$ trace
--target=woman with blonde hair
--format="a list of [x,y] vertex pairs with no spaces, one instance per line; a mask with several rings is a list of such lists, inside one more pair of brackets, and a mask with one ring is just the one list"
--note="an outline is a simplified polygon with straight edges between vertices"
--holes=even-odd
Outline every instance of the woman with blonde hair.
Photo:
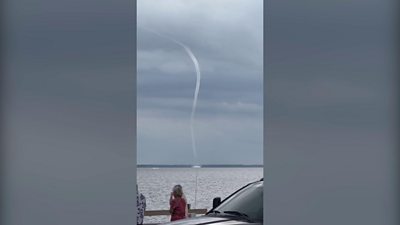
[[187,201],[184,195],[183,190],[181,185],[175,185],[172,190],[170,197],[170,205],[171,221],[179,220],[182,219],[187,218]]

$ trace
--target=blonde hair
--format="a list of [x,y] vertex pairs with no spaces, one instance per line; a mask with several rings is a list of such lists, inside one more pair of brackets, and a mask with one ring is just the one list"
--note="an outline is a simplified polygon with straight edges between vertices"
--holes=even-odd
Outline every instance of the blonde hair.
[[178,184],[179,185],[175,185],[173,188],[173,191],[174,195],[178,197],[182,197],[183,195],[183,191],[182,186]]

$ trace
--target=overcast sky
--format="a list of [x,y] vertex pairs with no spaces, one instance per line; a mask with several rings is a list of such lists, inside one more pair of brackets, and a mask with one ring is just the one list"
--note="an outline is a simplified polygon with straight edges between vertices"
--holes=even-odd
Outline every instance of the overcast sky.
[[187,45],[198,59],[201,72],[201,83],[194,125],[194,130],[199,163],[205,164],[225,163],[262,164],[263,110],[262,100],[263,92],[263,49],[263,0],[214,0],[192,1],[169,0],[165,1],[155,0],[138,0],[138,41],[137,45],[138,69],[137,79],[138,83],[137,129],[138,151],[138,164],[193,164],[190,131],[190,115],[195,87],[196,77],[194,65],[183,48],[170,40],[158,36],[146,29],[150,29],[171,37]]

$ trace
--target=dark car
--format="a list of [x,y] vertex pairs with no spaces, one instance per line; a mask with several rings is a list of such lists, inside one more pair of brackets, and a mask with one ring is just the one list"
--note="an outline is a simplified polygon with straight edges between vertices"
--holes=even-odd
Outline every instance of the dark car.
[[196,217],[172,222],[164,224],[177,225],[215,224],[225,225],[232,224],[263,224],[263,179],[246,185],[235,192],[226,198],[221,202],[221,198],[214,198],[213,203],[213,208],[203,216]]

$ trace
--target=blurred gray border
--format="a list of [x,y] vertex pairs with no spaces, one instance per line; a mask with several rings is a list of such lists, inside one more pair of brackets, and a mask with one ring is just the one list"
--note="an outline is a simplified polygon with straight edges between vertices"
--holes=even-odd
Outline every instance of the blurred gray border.
[[1,120],[2,138],[7,143],[1,143],[1,179],[1,209],[0,224],[5,225],[40,224],[44,225],[57,224],[113,224],[130,225],[136,222],[136,36],[136,0],[73,0],[63,1],[41,0],[33,2],[25,0],[2,0],[2,32],[1,44],[8,49],[2,49],[1,73]]
[[[394,36],[399,37],[399,1],[389,0],[367,0],[333,1],[321,3],[315,1],[267,0],[264,5],[264,146],[264,223],[268,225],[308,224],[396,224],[400,223],[399,204],[399,132],[399,90],[399,64],[399,43]],[[356,150],[346,147],[340,152],[324,152],[316,154],[309,150],[304,150],[300,153],[294,148],[286,149],[285,155],[279,155],[279,149],[271,149],[271,141],[276,143],[283,140],[271,140],[270,133],[277,128],[272,126],[271,108],[267,98],[268,94],[280,95],[271,90],[274,84],[269,81],[280,72],[284,72],[282,65],[298,69],[297,73],[320,73],[316,67],[301,68],[292,61],[285,61],[285,54],[291,53],[284,46],[290,46],[294,49],[305,50],[305,46],[322,47],[318,29],[322,32],[328,28],[344,35],[340,39],[327,35],[323,41],[327,47],[339,46],[351,41],[353,37],[347,36],[346,27],[352,26],[357,31],[351,33],[358,38],[360,43],[373,32],[379,37],[387,36],[387,42],[377,39],[369,39],[369,45],[365,45],[357,51],[371,50],[370,54],[365,54],[357,58],[369,71],[379,68],[377,73],[371,75],[377,80],[381,76],[394,82],[387,83],[386,88],[393,90],[386,93],[389,98],[380,97],[379,101],[391,101],[393,112],[383,108],[379,111],[391,114],[392,124],[385,124],[391,141],[380,141],[377,145],[383,147],[356,155]],[[300,181],[294,174],[302,175],[303,170],[310,172],[309,177],[319,178],[324,172],[333,178],[323,187],[311,179]],[[361,82],[360,76],[351,73],[350,69],[346,68],[348,61],[336,61],[332,55],[332,64],[339,68],[345,68],[344,72]],[[388,58],[387,66],[383,67],[380,60],[370,61],[368,57],[375,59],[382,57]],[[306,54],[312,54],[311,49],[304,52],[292,52],[310,61]],[[288,158],[293,155],[302,158],[298,164],[294,164]],[[375,20],[386,21],[385,28],[374,26]],[[286,37],[288,33],[295,33],[294,30],[304,32],[297,37]],[[338,166],[348,173],[340,173],[330,160],[335,160]],[[341,49],[344,58],[354,50],[350,49]],[[337,11],[337,16],[325,17],[325,11],[333,13]],[[342,141],[341,137],[327,137],[331,141]],[[370,171],[374,172],[374,180],[368,177]],[[299,192],[296,185],[308,191]],[[371,120],[383,118],[376,116],[370,116]],[[280,165],[276,162],[283,159],[286,161]],[[354,162],[355,167],[345,162]],[[281,57],[281,61],[277,62],[277,55]],[[278,41],[278,36],[286,38]],[[372,140],[362,140],[370,144]],[[282,21],[286,24],[280,24],[276,21]],[[318,145],[309,143],[309,147]],[[371,154],[378,156],[375,160]],[[365,198],[359,198],[359,196],[370,196]],[[325,3],[333,8],[325,7]],[[306,29],[314,26],[316,29]],[[338,189],[337,195],[332,195]],[[308,194],[302,197],[300,193]],[[370,211],[371,207],[377,211]],[[386,187],[388,191],[382,191]],[[277,66],[281,62],[281,67]]]
[[266,167],[267,157],[267,149],[266,145],[267,137],[267,132],[266,134],[267,126],[266,114],[267,110],[267,93],[266,89],[267,85],[267,67],[266,69],[267,61],[267,54],[266,54],[268,49],[267,45],[267,41],[268,21],[268,16],[267,16],[269,8],[269,2],[271,1],[263,1],[263,57],[263,111],[263,162],[264,168],[263,166],[264,172],[263,170],[264,181],[263,210],[264,224],[267,220],[267,210],[265,206],[266,206],[267,198],[267,194],[266,194],[268,190],[267,187],[266,182],[268,179],[268,175]]
[[[133,50],[134,52],[133,57],[134,77],[133,81],[134,85],[134,96],[133,103],[134,111],[133,109],[134,115],[133,114],[134,121],[134,125],[133,123],[134,128],[133,132],[134,144],[134,158],[134,163],[133,180],[134,178],[136,185],[137,183],[137,21],[136,23],[137,17],[137,0],[133,0],[133,18],[135,22],[134,24],[133,33],[133,43],[134,41]],[[135,207],[133,212],[134,218],[134,224],[137,224],[137,207]],[[134,189],[136,193],[137,192],[136,188],[137,184]]]

